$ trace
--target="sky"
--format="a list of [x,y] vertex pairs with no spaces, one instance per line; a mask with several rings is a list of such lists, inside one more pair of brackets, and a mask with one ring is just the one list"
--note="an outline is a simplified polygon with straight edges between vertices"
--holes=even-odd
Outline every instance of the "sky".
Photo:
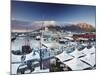
[[83,5],[79,5],[63,4],[47,3],[30,2],[18,1],[12,1],[11,4],[11,19],[18,20],[26,21],[30,22],[35,21],[43,21],[47,20],[45,21],[49,20],[47,21],[51,20],[60,22],[73,23],[78,23],[83,22],[88,23],[94,26],[95,26],[95,21],[96,11],[96,7],[94,6]]

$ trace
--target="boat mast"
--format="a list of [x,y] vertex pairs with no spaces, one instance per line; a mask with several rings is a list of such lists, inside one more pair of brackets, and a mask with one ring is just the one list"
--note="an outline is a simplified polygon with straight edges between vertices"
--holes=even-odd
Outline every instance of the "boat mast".
[[[42,61],[42,44],[43,34],[41,29],[40,41],[40,69],[43,69],[43,67],[42,64],[43,66]],[[44,21],[43,23],[42,21],[42,27],[40,28],[43,28]]]

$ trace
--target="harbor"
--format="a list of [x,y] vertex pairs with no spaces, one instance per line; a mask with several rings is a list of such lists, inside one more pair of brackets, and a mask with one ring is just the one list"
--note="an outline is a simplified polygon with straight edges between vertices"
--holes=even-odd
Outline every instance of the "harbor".
[[[29,73],[46,72],[52,72],[63,71],[80,70],[84,70],[95,69],[96,64],[95,59],[95,53],[96,55],[95,49],[96,45],[95,44],[95,37],[93,36],[88,36],[88,38],[78,36],[76,40],[73,36],[75,36],[76,33],[67,32],[68,33],[52,32],[48,31],[46,27],[45,30],[43,30],[39,32],[35,33],[37,32],[19,33],[21,34],[15,33],[12,34],[15,36],[11,36],[15,38],[15,39],[11,41],[12,46],[11,47],[11,56],[12,70],[13,74],[21,73],[22,74]],[[52,64],[57,66],[55,67],[59,69],[58,70],[54,69],[53,71],[51,66]],[[79,35],[81,35],[81,33],[77,33]],[[84,33],[84,36],[87,34],[85,33]],[[56,64],[61,63],[58,65]],[[70,33],[69,35],[67,34]],[[92,34],[94,35],[93,32]],[[91,37],[91,41],[90,38],[90,37]],[[58,33],[60,34],[57,34]]]

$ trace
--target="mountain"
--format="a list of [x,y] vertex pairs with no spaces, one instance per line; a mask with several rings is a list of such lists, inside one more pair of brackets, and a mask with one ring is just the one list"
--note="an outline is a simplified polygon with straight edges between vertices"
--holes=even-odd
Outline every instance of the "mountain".
[[61,25],[49,26],[48,27],[49,30],[54,30],[58,31],[61,30],[66,31],[79,32],[92,32],[96,30],[95,27],[92,26],[92,25],[85,23],[80,23],[76,24],[66,24],[62,26]]
[[61,30],[66,31],[79,32],[79,31],[82,32],[84,31],[79,27],[74,25],[67,25],[65,26],[49,26],[48,29],[50,30],[54,30],[55,29],[57,31]]
[[80,24],[75,25],[81,28],[83,30],[88,31],[92,32],[90,31],[95,31],[95,27],[92,26],[92,25],[85,23],[78,23]]
[[95,31],[95,29],[92,25],[85,23],[71,24],[61,22],[51,21],[35,21],[31,22],[16,20],[11,20],[11,24],[12,30],[23,31],[24,30],[25,31],[29,31],[27,30],[32,31],[38,31],[42,29],[44,29],[44,27],[48,27],[48,30],[53,31],[62,31],[60,30],[66,31],[79,32],[86,32],[90,31],[88,32]]
[[[54,32],[63,30],[64,31],[78,32],[90,32],[95,31],[95,29],[92,25],[85,23],[80,23],[76,24],[67,24],[62,26],[60,25],[55,24],[57,25],[50,25],[45,27],[47,27],[49,31],[53,31]],[[43,27],[40,29],[38,29],[38,31],[45,28]]]

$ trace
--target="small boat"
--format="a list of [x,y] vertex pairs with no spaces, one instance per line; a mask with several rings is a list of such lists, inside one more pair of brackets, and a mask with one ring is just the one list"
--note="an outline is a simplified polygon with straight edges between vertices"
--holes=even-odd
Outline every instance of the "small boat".
[[11,41],[12,43],[15,39],[16,41],[16,37],[12,38],[11,37]]
[[22,50],[15,50],[17,51],[13,50],[11,52],[15,55],[19,55],[28,54],[32,52],[32,50],[29,45],[24,45],[23,47],[22,45]]

